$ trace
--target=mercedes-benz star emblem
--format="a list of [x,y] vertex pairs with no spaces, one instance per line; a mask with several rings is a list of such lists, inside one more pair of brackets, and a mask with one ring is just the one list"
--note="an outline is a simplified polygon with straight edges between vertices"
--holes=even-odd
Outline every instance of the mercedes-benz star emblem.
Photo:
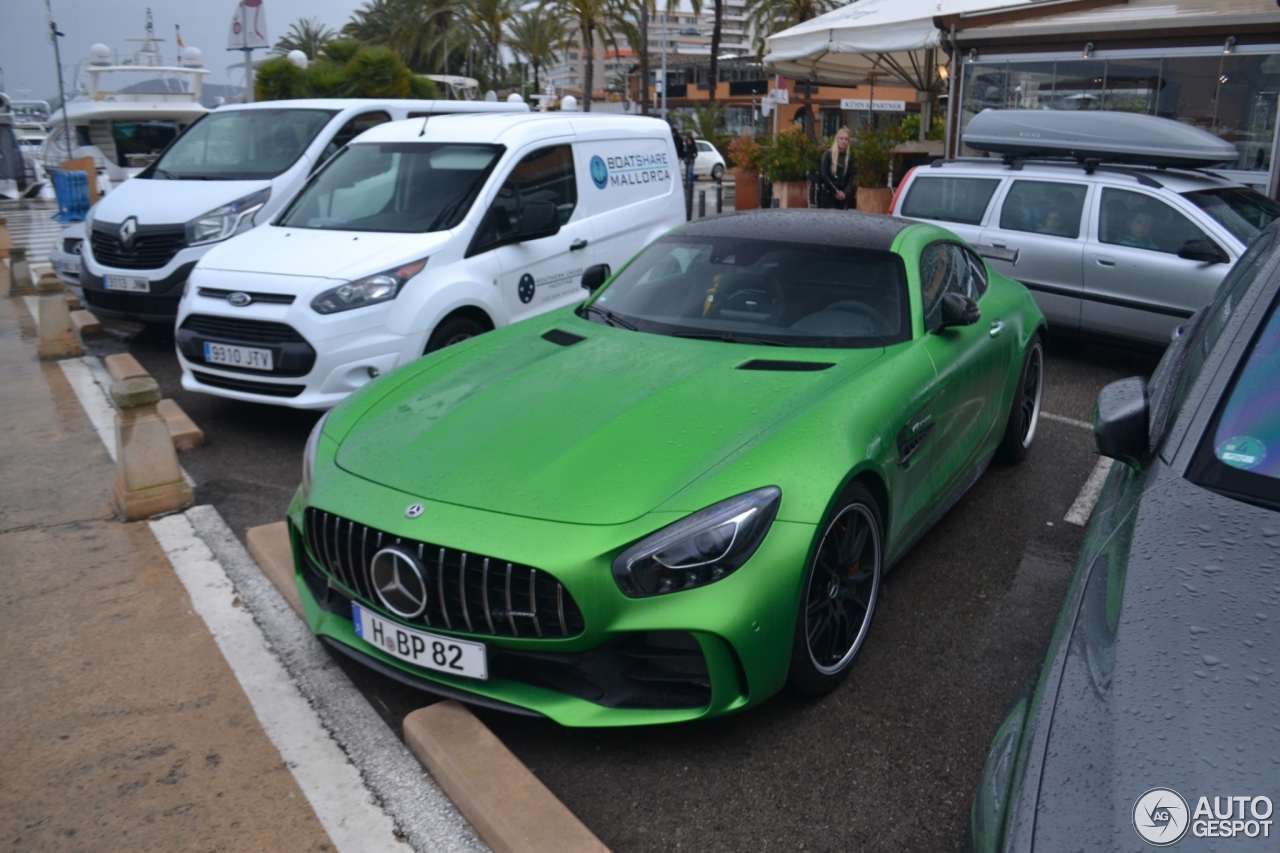
[[405,512],[405,516],[410,519],[415,519],[419,517],[423,514],[425,508],[422,503],[413,503],[406,508]]
[[121,225],[118,233],[121,244],[127,250],[132,250],[138,228],[137,218],[130,215]]
[[421,614],[427,606],[427,588],[421,567],[412,556],[396,548],[385,548],[374,555],[370,568],[371,578],[377,595],[383,604],[393,613],[404,618],[412,618]]
[[226,299],[229,304],[236,307],[243,307],[248,305],[253,301],[251,295],[246,293],[237,291],[227,295]]

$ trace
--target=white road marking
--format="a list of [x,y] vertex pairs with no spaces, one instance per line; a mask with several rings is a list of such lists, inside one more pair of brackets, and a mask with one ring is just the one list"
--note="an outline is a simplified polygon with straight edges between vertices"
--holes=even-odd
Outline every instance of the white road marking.
[[380,851],[404,853],[392,821],[375,803],[364,787],[360,774],[325,729],[278,659],[268,651],[264,636],[248,609],[235,606],[236,590],[221,565],[184,515],[174,515],[149,523],[152,530],[190,596],[194,609],[203,619],[246,694],[266,732],[277,748],[339,852]]
[[22,297],[23,302],[28,311],[38,326],[39,320],[38,296],[31,295],[27,295]]
[[1114,461],[1108,457],[1101,457],[1092,471],[1064,518],[1066,522],[1080,526],[1084,526],[1088,521],[1096,504]]
[[[108,395],[109,377],[98,358],[89,357],[59,360],[59,365],[112,459],[116,459],[114,420],[115,410]],[[96,364],[108,378],[108,385],[103,387],[100,377],[93,368]]]
[[1041,411],[1041,417],[1049,420],[1085,429],[1092,430],[1092,425],[1087,422],[1072,418]]

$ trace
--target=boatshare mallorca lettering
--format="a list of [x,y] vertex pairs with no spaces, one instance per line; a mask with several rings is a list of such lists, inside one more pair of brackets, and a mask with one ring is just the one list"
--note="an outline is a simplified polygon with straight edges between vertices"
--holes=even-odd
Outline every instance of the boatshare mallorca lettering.
[[670,181],[671,175],[667,152],[637,153],[604,157],[608,171],[609,185],[613,187],[637,185]]

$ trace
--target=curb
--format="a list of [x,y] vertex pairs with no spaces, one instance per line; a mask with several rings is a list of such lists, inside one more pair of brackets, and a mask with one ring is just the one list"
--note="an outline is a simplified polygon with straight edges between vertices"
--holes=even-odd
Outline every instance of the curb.
[[267,578],[285,599],[300,618],[304,616],[295,578],[295,570],[286,520],[248,529],[245,535],[246,549]]

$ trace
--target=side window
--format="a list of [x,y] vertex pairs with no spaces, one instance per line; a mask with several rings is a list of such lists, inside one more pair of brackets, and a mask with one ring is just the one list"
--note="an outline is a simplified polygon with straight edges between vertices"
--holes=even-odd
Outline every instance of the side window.
[[710,143],[702,141],[697,141],[696,144],[699,152],[709,152],[714,151]]
[[929,219],[975,225],[980,223],[992,196],[1000,183],[998,178],[968,178],[920,176],[913,180],[901,208],[901,215],[910,218]]
[[987,291],[988,283],[987,269],[984,261],[975,253],[967,248],[962,249],[970,269],[974,293],[971,298],[978,299]]
[[1040,181],[1018,180],[1013,182],[1001,208],[1000,229],[1028,232],[1073,239],[1078,239],[1082,214],[1088,185]]
[[1190,240],[1209,240],[1208,236],[1182,214],[1163,202],[1140,193],[1104,187],[1099,225],[1099,239],[1102,243],[1139,248],[1163,253],[1176,254],[1184,243]]
[[316,167],[322,164],[340,149],[361,133],[373,127],[391,120],[390,114],[382,111],[375,111],[358,115],[349,120],[335,135],[322,152],[316,163]]
[[937,242],[925,248],[921,256],[921,280],[922,300],[925,328],[932,329],[941,321],[942,297],[946,292],[955,292],[975,300],[980,296],[979,281],[985,291],[985,271],[980,280],[973,264],[975,258],[962,246],[949,242]]
[[571,146],[567,144],[540,149],[524,156],[503,182],[486,218],[483,232],[478,236],[477,245],[486,246],[503,241],[514,233],[525,205],[533,201],[551,201],[557,206],[561,225],[567,224],[576,206],[577,187]]

